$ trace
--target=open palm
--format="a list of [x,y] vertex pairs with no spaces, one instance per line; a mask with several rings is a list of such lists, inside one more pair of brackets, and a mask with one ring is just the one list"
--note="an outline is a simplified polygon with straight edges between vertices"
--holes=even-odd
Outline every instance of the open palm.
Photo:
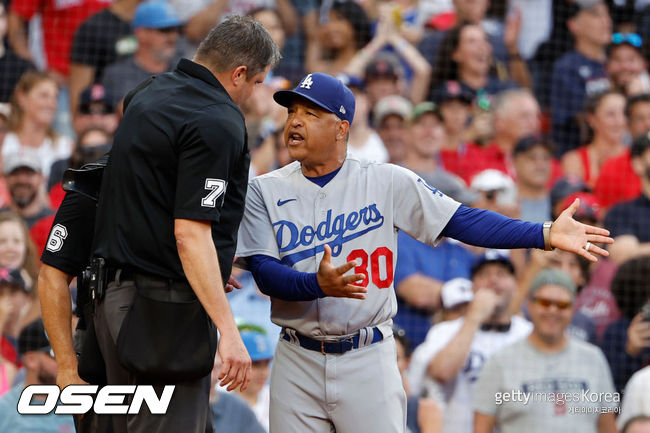
[[[593,262],[597,261],[596,255],[606,257],[609,253],[604,249],[594,244],[611,244],[615,241],[609,237],[609,231],[605,229],[581,223],[575,220],[573,216],[580,206],[580,200],[576,199],[569,207],[562,212],[554,222],[551,228],[550,237],[551,247],[560,249],[578,254]],[[588,251],[585,249],[587,242],[591,243]]]

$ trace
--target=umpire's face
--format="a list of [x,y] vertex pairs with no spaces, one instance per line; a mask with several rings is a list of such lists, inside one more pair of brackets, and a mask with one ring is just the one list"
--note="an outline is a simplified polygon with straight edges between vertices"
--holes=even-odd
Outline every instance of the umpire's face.
[[340,119],[334,114],[303,98],[297,98],[288,106],[288,116],[284,131],[284,137],[290,156],[294,159],[300,161],[303,166],[309,168],[345,159],[346,137],[349,127],[349,122]]

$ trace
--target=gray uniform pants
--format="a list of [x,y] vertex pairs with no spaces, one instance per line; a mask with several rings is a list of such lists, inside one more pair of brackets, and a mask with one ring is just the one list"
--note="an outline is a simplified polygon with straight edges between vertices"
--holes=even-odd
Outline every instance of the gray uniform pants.
[[[210,375],[198,380],[177,383],[166,415],[152,415],[144,404],[139,415],[113,415],[113,429],[115,433],[203,433],[213,431],[209,405]],[[108,384],[132,385],[137,384],[148,384],[123,368],[118,359],[116,344],[121,325],[134,297],[136,288],[133,281],[119,281],[119,271],[115,281],[109,283],[103,301],[97,305],[94,322],[98,343],[106,364]],[[155,385],[156,392],[160,397],[164,385]]]
[[271,376],[270,433],[404,433],[406,429],[406,398],[398,368],[395,344],[392,336],[382,341],[341,354],[323,354],[300,347],[281,338],[276,349]]

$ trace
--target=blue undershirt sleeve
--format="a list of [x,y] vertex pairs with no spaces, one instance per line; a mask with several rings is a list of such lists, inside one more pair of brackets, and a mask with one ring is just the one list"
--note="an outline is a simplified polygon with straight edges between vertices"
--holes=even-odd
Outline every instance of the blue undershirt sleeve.
[[299,272],[280,263],[279,259],[264,255],[254,255],[247,258],[249,268],[261,292],[269,296],[286,301],[309,301],[326,296],[318,284],[316,273]]
[[489,248],[507,249],[524,248],[537,248],[544,249],[543,225],[509,218],[495,212],[482,209],[475,209],[461,204],[442,232],[441,236],[449,237],[471,245]]

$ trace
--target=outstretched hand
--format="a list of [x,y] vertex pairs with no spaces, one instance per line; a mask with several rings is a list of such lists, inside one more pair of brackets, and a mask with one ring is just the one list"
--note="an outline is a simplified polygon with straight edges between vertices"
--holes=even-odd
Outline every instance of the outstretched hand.
[[354,274],[346,276],[344,274],[357,265],[357,261],[351,261],[336,268],[331,262],[331,248],[327,243],[324,247],[324,254],[320,264],[317,276],[318,284],[327,296],[338,297],[344,297],[356,299],[365,299],[366,288],[350,284],[361,281],[365,278],[365,274]]
[[575,253],[580,255],[593,262],[597,261],[596,255],[606,257],[610,254],[606,250],[596,245],[598,243],[611,244],[615,241],[609,237],[609,231],[605,229],[581,223],[572,218],[580,206],[580,200],[576,199],[569,207],[562,212],[554,222],[551,228],[550,235],[550,242],[552,247]]

